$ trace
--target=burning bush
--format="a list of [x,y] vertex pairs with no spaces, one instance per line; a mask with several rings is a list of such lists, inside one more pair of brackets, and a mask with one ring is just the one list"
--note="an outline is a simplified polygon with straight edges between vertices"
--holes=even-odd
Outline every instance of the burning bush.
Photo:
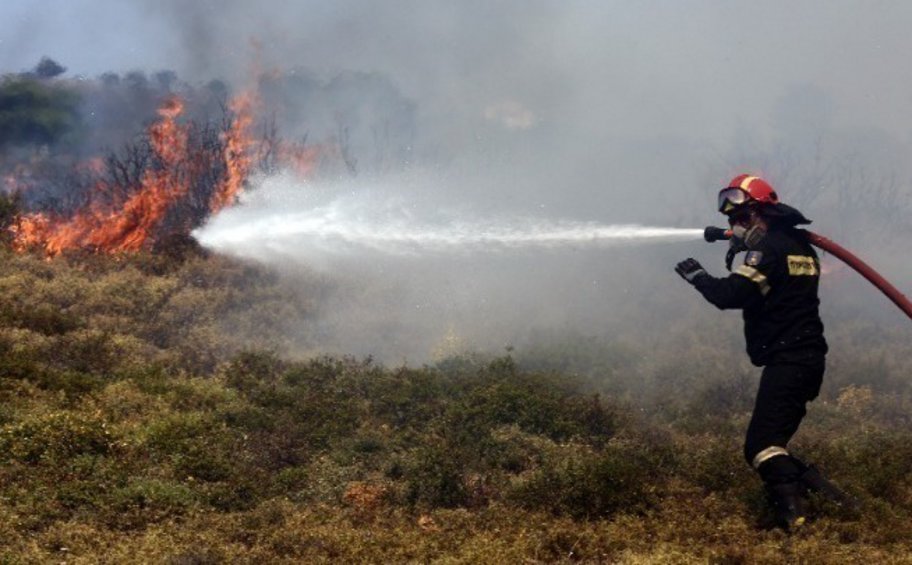
[[[174,73],[162,72],[148,78],[144,73],[106,74],[96,80],[69,80],[61,76],[65,69],[49,59],[30,72],[6,76],[0,86],[0,176],[4,193],[17,199],[22,212],[9,219],[8,206],[0,202],[0,225],[9,243],[18,251],[37,250],[51,256],[74,250],[116,254],[154,248],[171,234],[187,235],[211,215],[235,203],[254,172],[283,169],[305,179],[314,174],[318,163],[333,172],[357,173],[361,165],[352,148],[368,153],[366,138],[376,145],[373,167],[380,168],[407,161],[410,140],[393,138],[390,128],[412,131],[414,107],[402,98],[389,81],[376,75],[344,74],[326,83],[315,79],[301,80],[301,73],[269,73],[252,82],[256,86],[231,96],[228,87],[218,81],[196,88],[178,80]],[[316,127],[321,142],[307,143],[310,125]],[[300,99],[311,101],[313,107],[301,108]]]
[[[92,187],[84,196],[84,203],[68,215],[58,211],[21,214],[12,225],[14,248],[20,251],[38,247],[51,256],[70,249],[88,249],[111,253],[135,251],[149,247],[170,232],[188,233],[214,211],[233,203],[249,173],[250,165],[248,131],[250,116],[231,112],[225,120],[225,128],[219,131],[208,125],[200,125],[195,122],[181,123],[178,119],[184,111],[184,104],[178,97],[170,97],[159,107],[159,120],[152,124],[145,135],[118,154],[112,152],[103,163],[97,163],[84,184]],[[248,106],[238,105],[239,111],[249,111]]]
[[[139,136],[123,144],[122,149],[82,159],[62,140],[78,127],[78,95],[64,83],[29,79],[8,79],[0,90],[0,108],[4,108],[5,136],[0,142],[0,161],[6,194],[0,214],[8,242],[18,251],[39,250],[50,256],[79,249],[105,253],[133,252],[154,247],[170,234],[188,234],[210,215],[234,203],[254,170],[287,168],[304,177],[312,173],[323,152],[319,146],[280,140],[275,128],[265,128],[262,137],[254,138],[254,112],[259,98],[252,92],[242,93],[221,106],[220,122],[186,117],[186,97],[170,93],[162,95],[155,120]],[[9,146],[32,147],[19,156],[10,153]],[[22,212],[14,215],[12,204],[21,204]]]

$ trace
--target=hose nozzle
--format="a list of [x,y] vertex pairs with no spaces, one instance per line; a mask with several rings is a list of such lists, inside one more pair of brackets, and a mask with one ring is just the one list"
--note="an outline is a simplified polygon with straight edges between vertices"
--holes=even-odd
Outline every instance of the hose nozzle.
[[711,226],[705,228],[704,233],[704,240],[710,243],[721,240],[729,240],[732,236],[732,231],[717,227]]

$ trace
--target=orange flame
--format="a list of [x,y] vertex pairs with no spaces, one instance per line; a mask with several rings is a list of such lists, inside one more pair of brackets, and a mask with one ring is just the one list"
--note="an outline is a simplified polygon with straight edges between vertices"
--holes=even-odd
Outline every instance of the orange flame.
[[187,156],[187,131],[174,120],[183,112],[183,104],[178,98],[172,98],[158,111],[162,119],[150,128],[150,140],[154,152],[161,160],[161,167],[147,170],[142,178],[140,190],[126,201],[122,209],[101,219],[95,218],[95,226],[83,240],[90,247],[111,252],[134,251],[141,249],[153,231],[162,221],[170,205],[188,190],[187,180],[178,174],[180,162]]
[[19,217],[10,229],[13,235],[13,240],[12,245],[14,250],[21,252],[38,247],[44,247],[47,240],[47,235],[49,231],[49,221],[44,215],[38,214]]
[[89,248],[108,253],[139,250],[146,244],[152,232],[162,221],[170,205],[187,191],[188,185],[184,175],[179,174],[179,165],[187,154],[187,129],[175,121],[183,111],[183,103],[174,96],[166,101],[158,111],[161,119],[150,127],[150,140],[153,152],[161,160],[161,166],[148,169],[143,176],[139,190],[125,201],[120,209],[106,211],[93,207],[65,221],[51,222],[49,218],[39,213],[22,216],[12,230],[14,235],[14,248],[22,250],[42,246],[48,255],[53,256],[71,248]]
[[240,95],[231,101],[229,107],[233,114],[234,118],[228,131],[222,135],[225,142],[225,153],[224,157],[227,170],[227,174],[225,180],[217,186],[210,202],[210,213],[215,213],[235,202],[249,174],[253,161],[251,153],[253,142],[250,136],[250,128],[253,122],[253,106],[255,102],[255,95],[249,92]]
[[302,179],[311,177],[315,170],[324,149],[318,145],[306,145],[302,143],[283,143],[279,145],[277,152],[277,160],[284,167]]
[[[41,213],[21,214],[11,228],[14,250],[42,249],[50,258],[70,249],[88,249],[103,253],[133,252],[149,247],[169,212],[195,186],[195,182],[205,178],[212,164],[212,155],[190,146],[191,126],[177,122],[184,110],[184,104],[178,97],[171,97],[158,110],[159,120],[150,126],[148,135],[154,163],[143,172],[138,186],[126,197],[118,197],[124,187],[112,186],[100,180],[95,185],[96,194],[104,196],[69,218],[52,217]],[[267,152],[272,151],[277,164],[302,178],[310,178],[323,156],[339,153],[330,146],[311,145],[274,140],[271,151],[266,148],[265,141],[259,144],[253,139],[254,108],[260,102],[255,92],[246,92],[230,100],[231,119],[226,130],[221,134],[222,154],[216,158],[224,161],[224,175],[214,186],[208,203],[208,213],[213,214],[235,203],[256,164],[263,160]],[[79,170],[100,178],[106,165],[102,159],[95,158],[77,166]],[[5,190],[19,189],[20,177],[12,176],[2,179]]]

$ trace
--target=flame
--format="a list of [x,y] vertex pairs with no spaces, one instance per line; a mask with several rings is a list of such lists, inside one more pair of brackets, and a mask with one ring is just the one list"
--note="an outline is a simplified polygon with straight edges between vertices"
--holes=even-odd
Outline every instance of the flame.
[[[138,191],[130,197],[117,209],[105,210],[95,205],[67,220],[54,223],[42,213],[23,215],[13,227],[14,248],[22,250],[43,246],[49,256],[57,255],[67,249],[88,248],[110,253],[139,250],[148,242],[153,231],[162,221],[170,205],[188,190],[186,176],[181,174],[180,163],[187,155],[187,129],[176,121],[183,111],[183,103],[178,97],[171,97],[158,109],[160,120],[150,127],[149,136],[151,147],[160,164],[145,171]],[[105,186],[99,182],[96,190],[105,190]]]
[[95,226],[82,240],[90,247],[111,252],[134,251],[141,249],[150,236],[154,228],[160,224],[172,203],[188,191],[187,179],[179,174],[181,161],[187,156],[187,130],[175,121],[183,111],[183,103],[177,98],[170,98],[158,111],[162,119],[150,127],[150,141],[154,152],[161,161],[161,166],[148,169],[142,178],[140,191],[126,201],[122,209],[99,219],[99,214],[92,214]]
[[47,217],[41,214],[35,214],[27,216],[20,216],[10,228],[13,236],[12,245],[14,250],[21,252],[40,247],[44,247],[46,242],[50,223]]
[[[209,197],[207,213],[213,214],[235,203],[256,164],[261,163],[271,150],[278,165],[305,179],[312,176],[321,158],[339,152],[331,147],[273,140],[270,151],[266,139],[258,143],[253,137],[254,110],[260,101],[256,91],[247,91],[229,101],[230,120],[219,137],[220,147],[213,155],[212,148],[191,143],[191,125],[178,122],[184,111],[184,102],[176,96],[166,100],[158,110],[159,119],[149,127],[148,136],[151,158],[137,186],[126,187],[106,184],[113,181],[96,180],[92,202],[68,218],[32,213],[20,215],[10,228],[13,238],[12,247],[19,251],[42,249],[50,258],[70,249],[87,249],[102,253],[134,252],[150,247],[169,213],[201,182],[208,182],[214,170],[221,170]],[[94,158],[76,166],[73,170],[101,180],[105,170],[105,160]],[[4,189],[11,192],[27,185],[27,173],[2,179]],[[213,170],[213,158],[224,163]]]
[[234,117],[228,130],[222,135],[225,146],[224,158],[227,170],[226,179],[216,187],[210,202],[210,212],[215,213],[235,202],[249,174],[253,161],[253,156],[251,150],[254,144],[250,134],[251,126],[253,122],[253,108],[256,98],[252,92],[246,92],[236,97],[230,102],[229,107]]
[[87,172],[93,174],[97,176],[103,174],[105,166],[104,159],[100,157],[93,157],[80,164],[78,168]]
[[[209,204],[210,213],[214,214],[235,203],[252,171],[254,164],[264,157],[266,150],[263,143],[258,143],[252,136],[252,127],[254,120],[254,108],[261,102],[256,92],[248,91],[237,96],[230,102],[229,107],[233,117],[230,127],[221,135],[225,144],[224,159],[227,171],[225,180],[217,185]],[[301,178],[310,178],[313,174],[324,150],[321,146],[289,142],[279,140],[274,147],[276,160],[279,166],[292,172]]]
[[281,166],[303,179],[310,178],[314,172],[321,156],[324,152],[324,148],[318,145],[307,145],[303,143],[282,143],[278,145],[277,154],[277,159]]

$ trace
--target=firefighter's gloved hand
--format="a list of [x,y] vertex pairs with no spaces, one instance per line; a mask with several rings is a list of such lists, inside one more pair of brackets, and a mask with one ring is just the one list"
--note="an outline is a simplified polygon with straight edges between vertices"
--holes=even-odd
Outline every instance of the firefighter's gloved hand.
[[707,274],[699,262],[692,258],[689,258],[677,264],[675,271],[690,284],[693,284],[697,277]]

